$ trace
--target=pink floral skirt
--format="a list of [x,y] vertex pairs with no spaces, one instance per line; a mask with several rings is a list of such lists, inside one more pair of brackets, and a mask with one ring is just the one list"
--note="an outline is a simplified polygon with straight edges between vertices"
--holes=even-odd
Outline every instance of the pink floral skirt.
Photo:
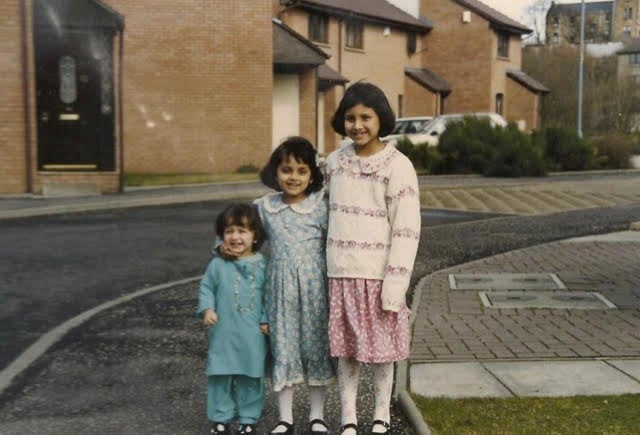
[[409,357],[410,336],[409,325],[410,309],[405,305],[397,312],[383,311],[381,302],[382,280],[343,278],[329,278],[329,297],[330,301],[329,336],[331,355],[335,357],[351,357],[361,362],[368,363],[382,363],[403,360]]

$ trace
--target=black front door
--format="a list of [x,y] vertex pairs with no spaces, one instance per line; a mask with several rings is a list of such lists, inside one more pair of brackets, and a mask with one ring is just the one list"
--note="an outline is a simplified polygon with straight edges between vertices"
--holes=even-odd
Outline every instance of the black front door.
[[113,171],[115,167],[115,146],[112,39],[110,33],[100,29],[72,30],[46,28],[35,30],[37,116],[38,128],[38,162],[40,170],[71,171],[78,170]]

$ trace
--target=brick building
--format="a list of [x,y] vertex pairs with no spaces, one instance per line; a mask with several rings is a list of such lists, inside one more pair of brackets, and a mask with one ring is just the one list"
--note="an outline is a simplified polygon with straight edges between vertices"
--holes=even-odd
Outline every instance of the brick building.
[[522,51],[521,35],[532,32],[528,28],[477,0],[420,0],[420,12],[428,16],[434,28],[423,41],[423,48],[420,54],[420,65],[434,71],[448,82],[452,91],[444,103],[446,113],[467,112],[495,112],[501,114],[509,121],[518,123],[523,130],[532,130],[540,127],[541,98],[549,89],[521,71]]
[[177,0],[172,2],[112,0],[6,0],[0,4],[0,64],[4,103],[0,109],[0,169],[0,194],[24,193],[55,194],[72,186],[76,191],[112,193],[122,189],[123,173],[229,173],[244,165],[262,166],[274,146],[290,134],[302,134],[315,142],[322,153],[331,151],[340,139],[328,125],[346,85],[362,79],[377,83],[385,92],[398,116],[413,116],[468,111],[497,111],[531,129],[537,126],[540,97],[547,89],[520,71],[520,35],[529,30],[476,0],[420,0],[420,19],[382,0]]
[[0,6],[2,43],[1,78],[5,104],[0,109],[2,151],[0,159],[3,174],[0,193],[53,193],[62,185],[72,185],[89,191],[114,192],[120,189],[122,172],[231,172],[242,164],[263,164],[271,149],[272,116],[273,64],[273,34],[272,9],[270,3],[251,0],[179,0],[171,2],[110,0],[5,0]]

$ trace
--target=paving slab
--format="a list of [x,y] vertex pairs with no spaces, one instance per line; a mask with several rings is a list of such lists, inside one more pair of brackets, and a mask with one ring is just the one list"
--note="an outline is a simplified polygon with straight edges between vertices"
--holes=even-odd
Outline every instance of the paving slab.
[[518,289],[527,290],[532,290],[539,289],[543,290],[554,289],[565,289],[565,286],[555,273],[472,273],[470,274],[460,273],[449,274],[449,282],[451,290],[514,290]]
[[608,363],[614,366],[628,375],[632,377],[636,380],[640,382],[640,360],[608,360]]
[[541,397],[585,395],[634,394],[640,393],[640,383],[636,380],[601,360],[590,360],[588,361],[543,361],[491,362],[485,363],[484,367],[500,380],[503,384],[517,396]]
[[476,397],[486,398],[495,397],[509,397],[514,396],[499,381],[478,362],[462,362],[458,363],[432,363],[412,365],[410,370],[411,392],[426,397],[446,397],[453,398]]

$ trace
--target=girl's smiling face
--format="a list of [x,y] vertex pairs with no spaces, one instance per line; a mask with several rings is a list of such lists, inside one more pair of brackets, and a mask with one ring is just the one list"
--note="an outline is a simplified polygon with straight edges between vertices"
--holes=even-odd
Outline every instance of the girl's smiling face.
[[308,164],[301,161],[296,160],[293,155],[289,155],[281,161],[277,168],[276,177],[278,185],[283,193],[284,201],[289,204],[300,202],[307,197],[306,190],[312,181],[311,176],[311,170]]
[[244,257],[253,254],[253,248],[255,239],[255,235],[254,231],[250,229],[245,220],[242,225],[234,224],[233,223],[226,226],[223,233],[223,243],[231,253],[239,257]]
[[383,148],[384,145],[379,141],[380,124],[380,120],[377,114],[373,109],[362,104],[358,104],[345,111],[344,120],[345,131],[348,137],[353,141],[357,155],[371,155]]

